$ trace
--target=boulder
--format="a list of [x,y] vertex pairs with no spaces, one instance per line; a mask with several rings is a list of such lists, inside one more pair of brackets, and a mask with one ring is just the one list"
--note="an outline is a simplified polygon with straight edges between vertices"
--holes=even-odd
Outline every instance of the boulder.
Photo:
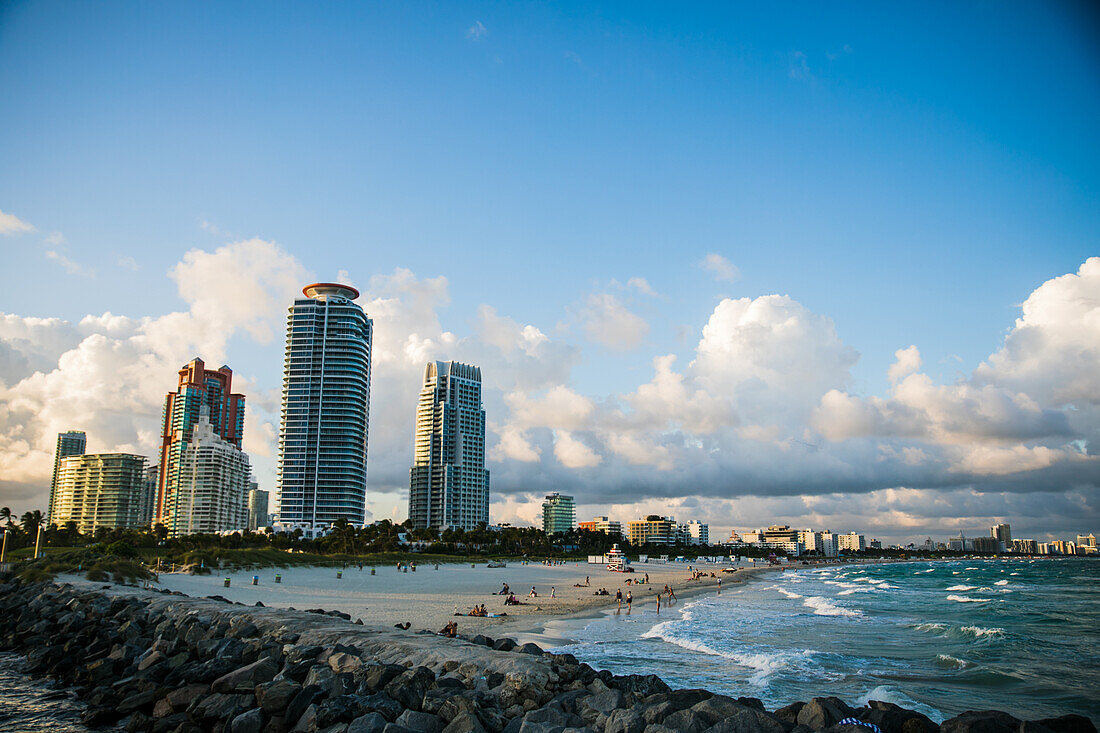
[[214,680],[211,686],[213,691],[222,693],[235,692],[252,692],[257,685],[273,680],[279,669],[278,664],[272,659],[265,657],[251,664],[245,665]]
[[171,707],[174,712],[180,712],[185,710],[198,698],[206,694],[210,689],[209,685],[203,684],[190,684],[174,689],[166,695],[165,700]]
[[283,717],[288,725],[295,725],[307,709],[317,701],[323,698],[325,694],[323,690],[318,686],[306,686],[301,689],[290,701],[287,705]]
[[646,722],[640,714],[632,709],[621,709],[612,711],[608,716],[604,729],[606,733],[643,733],[646,726]]
[[795,702],[778,709],[774,713],[776,717],[785,722],[792,724],[796,724],[799,713],[806,703],[802,702]]
[[1021,726],[1021,721],[1005,712],[997,711],[967,711],[958,716],[944,721],[940,727],[941,733],[1018,733]]
[[855,711],[841,700],[835,697],[819,697],[812,699],[801,708],[796,719],[797,724],[804,725],[814,730],[820,730],[836,724],[844,718],[853,716]]
[[389,722],[383,716],[376,712],[371,712],[357,718],[348,725],[347,733],[382,733]]
[[886,702],[873,700],[868,703],[868,707],[857,710],[856,717],[860,720],[877,726],[885,733],[937,733],[939,726],[926,716],[917,712],[905,709],[895,704]]
[[601,715],[609,715],[612,711],[624,706],[625,702],[624,696],[620,691],[611,689],[579,699],[577,706],[577,711],[583,720],[591,726]]
[[419,710],[424,696],[431,687],[435,680],[435,674],[426,667],[421,666],[403,672],[389,682],[384,689],[387,694],[407,709]]
[[411,710],[406,710],[396,719],[396,723],[412,730],[420,731],[423,733],[439,733],[444,727],[439,717],[428,713]]
[[345,673],[351,673],[363,666],[362,660],[357,656],[347,653],[343,652],[331,655],[328,659],[328,663],[333,672],[338,674]]
[[283,712],[292,700],[302,689],[302,685],[287,679],[283,679],[261,684],[256,687],[257,702],[264,711],[272,715]]
[[461,713],[444,728],[442,733],[488,733],[477,717],[467,712]]
[[233,718],[228,728],[228,733],[261,733],[265,730],[266,716],[263,710],[259,708],[254,708]]
[[1091,720],[1081,715],[1071,714],[1052,718],[1043,719],[1035,722],[1056,733],[1096,733],[1097,729]]

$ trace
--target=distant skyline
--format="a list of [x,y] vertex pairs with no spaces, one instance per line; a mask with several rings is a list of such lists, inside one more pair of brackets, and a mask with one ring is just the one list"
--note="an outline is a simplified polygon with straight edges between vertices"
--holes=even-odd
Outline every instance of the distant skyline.
[[666,514],[710,522],[713,536],[774,521],[901,541],[979,532],[1007,520],[1016,536],[1043,539],[1097,530],[1100,515],[1100,77],[1098,13],[1084,3],[788,5],[782,13],[741,6],[407,4],[294,6],[15,2],[0,11],[0,249],[5,267],[0,302],[0,505],[46,509],[57,433],[83,429],[90,450],[157,454],[161,402],[190,358],[229,365],[248,402],[244,443],[262,489],[274,490],[285,312],[307,282],[336,281],[356,286],[375,328],[367,480],[369,518],[405,519],[416,401],[425,362],[456,360],[482,368],[493,520],[534,523],[546,492],[575,495],[578,519]]

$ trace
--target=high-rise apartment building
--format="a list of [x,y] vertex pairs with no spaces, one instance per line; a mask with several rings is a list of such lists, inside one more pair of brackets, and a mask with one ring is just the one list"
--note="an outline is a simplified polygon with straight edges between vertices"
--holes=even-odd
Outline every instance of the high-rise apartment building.
[[301,529],[306,537],[319,536],[340,518],[360,527],[365,519],[370,377],[373,323],[361,307],[353,302],[360,294],[354,287],[332,283],[314,283],[303,288],[304,298],[296,299],[288,311],[277,476],[276,528],[283,530]]
[[60,461],[64,458],[84,454],[86,449],[86,434],[82,431],[67,431],[58,434],[55,451],[55,458],[52,475],[50,499],[49,500],[47,524],[58,524],[54,516],[54,509]]
[[822,536],[822,532],[809,529],[798,531],[798,541],[802,543],[804,550],[808,553],[812,552],[820,555],[824,555],[824,544]]
[[174,499],[174,510],[166,526],[171,537],[200,533],[215,533],[245,529],[247,525],[247,492],[250,479],[250,467],[247,455],[238,447],[220,436],[209,421],[204,407],[180,458],[177,490]]
[[[195,427],[199,424],[200,416],[204,416],[210,432],[239,450],[243,435],[245,400],[244,395],[232,393],[232,370],[224,365],[216,370],[207,369],[203,360],[196,358],[180,369],[177,390],[167,394],[163,411],[157,497],[152,520],[164,525],[174,537],[193,523],[181,504],[182,477],[181,472],[184,454],[195,435]],[[188,498],[187,506],[193,505]]]
[[1003,552],[1010,551],[1013,546],[1010,524],[1005,523],[995,525],[990,528],[990,537],[998,543],[998,551]]
[[256,488],[254,482],[248,493],[248,529],[255,530],[261,527],[269,526],[269,492]]
[[575,506],[573,497],[555,492],[546,496],[542,506],[542,519],[544,532],[549,535],[567,532],[573,529],[575,521]]
[[489,521],[490,472],[485,469],[485,413],[481,396],[481,372],[478,367],[454,362],[437,362],[427,363],[417,408],[414,441],[414,463],[410,470],[409,516],[415,528],[460,528],[468,530]]
[[143,483],[141,507],[140,513],[143,527],[151,527],[153,522],[158,491],[159,473],[159,465],[152,465],[145,468],[143,476]]
[[838,549],[846,551],[855,552],[866,550],[866,543],[864,535],[861,535],[854,531],[844,534],[838,536]]
[[611,536],[622,537],[622,527],[620,521],[611,520],[606,516],[598,516],[591,520],[587,521],[582,521],[578,523],[578,529],[596,532],[602,532]]
[[139,528],[149,526],[142,516],[144,500],[145,472],[146,457],[137,455],[115,453],[74,455],[60,459],[58,466],[54,507],[54,522],[61,527],[72,520],[81,534],[91,534],[98,528]]

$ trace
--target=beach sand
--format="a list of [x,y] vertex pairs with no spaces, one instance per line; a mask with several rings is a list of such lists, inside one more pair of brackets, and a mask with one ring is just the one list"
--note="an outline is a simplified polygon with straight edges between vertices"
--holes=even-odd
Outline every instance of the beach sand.
[[[607,571],[604,566],[573,562],[551,566],[510,562],[506,568],[489,568],[482,564],[420,565],[415,572],[399,572],[395,566],[376,566],[372,576],[369,567],[348,566],[337,579],[338,567],[308,567],[272,568],[206,575],[160,574],[159,586],[197,597],[217,595],[252,606],[258,601],[269,607],[338,610],[362,619],[364,624],[390,626],[407,621],[413,630],[424,628],[439,632],[448,621],[457,621],[460,633],[527,639],[542,635],[548,620],[569,616],[592,616],[616,607],[615,590],[633,593],[635,611],[655,609],[657,592],[667,583],[681,600],[704,592],[718,593],[718,578],[707,577],[693,582],[687,563],[652,563],[635,565],[636,572],[628,574]],[[756,567],[744,566],[735,573],[720,573],[720,566],[704,566],[722,578],[722,587],[729,587],[761,573],[777,571],[758,563]],[[464,615],[477,604],[485,604],[489,613],[508,615],[496,618],[454,617],[455,610]],[[496,595],[505,581],[524,605],[504,606],[505,596]],[[647,572],[651,583],[627,585],[626,580],[643,579]],[[594,596],[598,588],[606,588],[611,596]],[[533,585],[539,594],[537,598],[527,597]],[[573,587],[584,582],[589,575],[590,587]],[[252,575],[259,575],[259,585],[252,586]],[[224,577],[231,578],[230,588],[224,588]],[[274,583],[276,572],[282,576],[282,583]],[[662,597],[662,612],[668,606]],[[554,586],[556,598],[549,597]]]

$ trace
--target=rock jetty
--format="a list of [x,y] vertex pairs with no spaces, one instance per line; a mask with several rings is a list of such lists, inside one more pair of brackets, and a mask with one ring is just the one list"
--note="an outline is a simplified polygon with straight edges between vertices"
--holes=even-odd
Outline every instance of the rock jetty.
[[337,612],[286,610],[238,605],[216,597],[198,599],[164,591],[87,584],[24,583],[10,576],[0,578],[0,649],[26,655],[25,673],[53,678],[72,687],[87,705],[83,717],[88,726],[160,733],[314,733],[673,733],[876,733],[1096,733],[1089,719],[1077,715],[1027,722],[999,712],[968,712],[938,725],[921,714],[881,701],[854,709],[835,697],[821,697],[770,711],[756,698],[734,698],[698,689],[672,689],[654,674],[614,675],[579,662],[572,655],[546,653],[537,646],[483,636],[447,638],[431,633],[368,626]]

